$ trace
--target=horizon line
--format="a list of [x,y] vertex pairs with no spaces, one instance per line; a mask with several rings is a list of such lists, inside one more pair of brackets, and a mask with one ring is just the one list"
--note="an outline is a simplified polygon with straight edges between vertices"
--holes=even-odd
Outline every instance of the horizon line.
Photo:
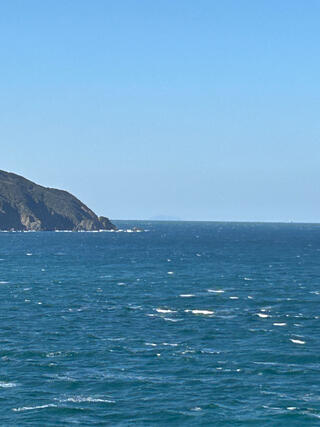
[[320,221],[318,222],[302,221],[289,221],[273,220],[275,221],[269,220],[261,220],[257,221],[251,220],[191,220],[185,219],[173,220],[167,219],[169,220],[143,219],[116,219],[110,218],[111,221],[137,221],[160,222],[203,222],[226,223],[244,223],[267,224],[301,224],[320,225]]

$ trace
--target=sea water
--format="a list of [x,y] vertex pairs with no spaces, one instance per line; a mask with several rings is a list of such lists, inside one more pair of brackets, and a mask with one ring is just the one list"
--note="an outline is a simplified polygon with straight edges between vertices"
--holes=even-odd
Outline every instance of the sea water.
[[149,425],[278,426],[320,426],[320,388],[319,379],[320,357],[320,226],[303,224],[206,223],[196,222],[170,222],[118,223],[123,231],[137,226],[145,232],[91,233],[0,233],[0,425],[9,426],[105,426]]

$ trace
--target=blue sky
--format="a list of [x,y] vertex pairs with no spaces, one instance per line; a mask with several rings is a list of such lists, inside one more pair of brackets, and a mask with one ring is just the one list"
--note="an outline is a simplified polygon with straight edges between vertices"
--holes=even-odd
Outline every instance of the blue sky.
[[115,219],[142,219],[163,215],[195,220],[307,221],[320,222],[320,133],[319,107],[320,101],[320,58],[319,1],[271,0],[197,0],[133,0],[111,1],[56,0],[38,1],[11,0],[0,4],[0,95],[1,169],[16,172],[44,185],[69,190],[97,212]]

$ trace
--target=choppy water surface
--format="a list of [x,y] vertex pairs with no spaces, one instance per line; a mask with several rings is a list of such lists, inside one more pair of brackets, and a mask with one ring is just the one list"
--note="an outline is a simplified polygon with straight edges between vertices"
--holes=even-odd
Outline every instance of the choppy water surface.
[[204,425],[307,426],[320,425],[320,387],[319,383],[320,353],[319,317],[320,313],[320,226],[286,224],[168,223],[139,223],[149,232],[135,233],[0,233],[0,425],[38,426],[80,425],[85,426],[122,425]]

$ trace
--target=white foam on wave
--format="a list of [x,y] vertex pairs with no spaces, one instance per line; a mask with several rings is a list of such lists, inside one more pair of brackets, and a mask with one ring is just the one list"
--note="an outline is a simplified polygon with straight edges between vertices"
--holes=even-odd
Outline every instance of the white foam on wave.
[[145,345],[148,346],[154,346],[154,347],[158,345],[154,343],[152,343],[146,342]]
[[199,315],[210,315],[214,314],[214,311],[208,310],[204,310],[194,309],[192,310],[185,310],[185,312],[191,312],[192,314]]
[[292,411],[298,408],[294,407],[287,407],[287,411],[288,410]]
[[162,343],[164,346],[168,346],[175,347],[179,345],[176,343],[171,343],[164,342]]
[[[319,419],[320,419],[320,415],[318,414],[307,411],[303,411],[302,414],[312,417]],[[307,408],[312,410],[314,409],[311,408]]]
[[284,322],[282,323],[273,323],[274,326],[285,326],[288,324]]
[[26,407],[13,408],[12,410],[16,412],[32,410],[43,409],[51,407],[57,407],[57,405],[53,404],[44,404],[46,405],[42,405]]
[[30,253],[26,253],[27,256],[32,256],[34,254]]
[[228,298],[234,300],[239,299],[239,297],[235,296],[231,296]]
[[159,313],[165,313],[163,314],[170,313],[176,313],[176,311],[168,309],[156,308],[155,310]]
[[181,354],[184,354],[182,355],[190,353],[195,353],[195,350],[189,349],[186,350],[181,352]]
[[63,402],[82,403],[86,402],[95,403],[115,403],[115,401],[113,400],[98,398],[90,397],[89,395],[88,397],[82,396],[74,396],[76,397],[71,397],[63,399],[59,399],[59,402],[63,403]]
[[16,387],[17,385],[16,383],[10,382],[0,382],[0,387],[3,388],[9,388]]
[[247,281],[252,281],[253,279],[252,278],[244,277],[244,280]]
[[142,308],[142,306],[136,305],[138,306],[134,305],[129,305],[129,308],[133,310],[141,310]]
[[167,274],[169,275],[173,275],[175,273],[172,271],[168,271]]
[[265,313],[257,313],[258,314],[255,314],[261,318],[267,318],[271,316]]
[[301,340],[295,339],[290,339],[291,342],[295,344],[299,344],[302,345],[306,343],[306,342]]
[[196,295],[192,294],[180,294],[180,297],[185,298],[193,297]]
[[6,281],[0,281],[0,284],[7,284],[10,282]]
[[213,290],[215,289],[208,289],[207,291],[211,293],[224,293],[225,291],[221,289]]

